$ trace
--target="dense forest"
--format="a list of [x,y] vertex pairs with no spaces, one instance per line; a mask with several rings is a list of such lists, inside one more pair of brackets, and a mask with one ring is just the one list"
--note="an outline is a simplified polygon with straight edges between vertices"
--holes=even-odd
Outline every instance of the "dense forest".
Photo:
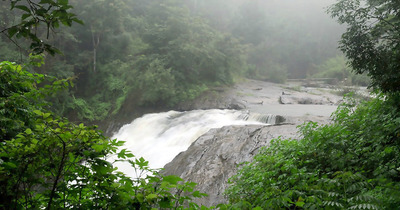
[[[94,122],[107,121],[116,115],[133,117],[135,112],[145,109],[154,110],[172,108],[179,102],[192,99],[211,87],[232,85],[235,81],[245,77],[284,83],[287,78],[336,77],[339,81],[352,76],[343,56],[337,49],[337,43],[343,28],[323,12],[331,1],[295,1],[228,1],[224,0],[212,1],[155,0],[151,1],[132,0],[82,1],[70,1],[71,6],[70,11],[81,21],[59,31],[57,22],[49,31],[44,27],[35,29],[35,34],[53,48],[51,53],[62,52],[62,55],[55,56],[45,55],[44,65],[39,68],[34,68],[36,72],[62,78],[73,78],[74,86],[60,93],[53,102],[54,112],[77,122]],[[24,62],[29,58],[28,43],[15,39],[16,35],[10,40],[5,35],[1,37],[1,57],[5,60]],[[13,25],[25,11],[16,9],[10,11],[8,2],[2,1],[3,28]]]
[[[195,183],[185,182],[177,176],[163,176],[156,170],[148,168],[148,162],[142,159],[131,160],[135,155],[117,148],[124,142],[107,138],[96,128],[70,122],[98,122],[132,110],[146,108],[171,108],[181,101],[190,100],[214,86],[228,86],[245,77],[284,83],[287,78],[331,77],[365,85],[370,81],[377,96],[367,101],[357,101],[350,98],[336,111],[333,124],[322,126],[310,123],[301,127],[302,139],[289,141],[276,139],[270,148],[264,149],[231,180],[232,186],[226,193],[230,200],[230,204],[220,204],[218,208],[245,209],[259,208],[316,209],[392,209],[400,206],[400,166],[398,162],[400,154],[399,77],[399,48],[400,4],[393,0],[284,1],[206,0],[202,1],[164,0],[40,0],[0,1],[1,31],[0,44],[0,101],[0,209],[46,209],[68,208],[97,209],[202,208],[189,200],[206,195],[194,190]],[[128,177],[104,159],[111,155],[117,156],[116,161],[127,161],[137,172],[137,178]],[[343,26],[338,25],[324,13],[323,7]],[[336,48],[338,41],[340,53]]]

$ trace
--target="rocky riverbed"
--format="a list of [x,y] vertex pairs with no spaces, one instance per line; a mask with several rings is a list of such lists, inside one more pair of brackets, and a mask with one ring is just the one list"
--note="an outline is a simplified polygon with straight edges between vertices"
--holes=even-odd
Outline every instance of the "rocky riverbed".
[[212,205],[227,201],[223,194],[227,186],[229,177],[235,174],[240,163],[251,160],[260,148],[268,145],[271,140],[279,137],[295,139],[299,137],[297,126],[308,121],[312,121],[324,124],[330,122],[329,117],[343,98],[335,94],[329,88],[307,88],[294,83],[282,85],[261,81],[247,80],[228,90],[224,89],[216,89],[195,100],[180,105],[179,109],[184,110],[217,108],[224,109],[245,109],[253,113],[280,115],[284,120],[275,125],[261,125],[227,126],[217,129],[212,129],[197,139],[186,151],[182,152],[166,165],[164,173],[177,175],[188,181],[192,181],[198,183],[197,189],[208,194],[210,196],[195,200],[198,204]]
[[317,116],[325,116],[329,117],[331,113],[335,110],[343,97],[336,95],[331,88],[325,88],[305,87],[298,83],[280,84],[254,80],[246,80],[241,82],[229,89],[225,88],[218,89],[218,88],[209,91],[200,97],[194,100],[180,104],[177,108],[181,110],[210,109],[216,108],[225,109],[246,109],[263,114],[274,114],[296,116],[312,115]]

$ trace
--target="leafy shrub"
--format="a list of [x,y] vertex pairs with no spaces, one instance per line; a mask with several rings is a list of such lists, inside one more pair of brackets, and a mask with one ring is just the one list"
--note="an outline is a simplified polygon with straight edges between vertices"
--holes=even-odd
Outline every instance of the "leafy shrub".
[[[0,209],[7,209],[139,209],[166,208],[183,209],[187,207],[196,209],[201,207],[190,201],[194,197],[202,197],[206,195],[194,190],[196,183],[184,182],[181,178],[174,176],[163,176],[156,170],[149,168],[148,163],[142,158],[134,159],[134,155],[124,149],[118,149],[125,142],[107,138],[98,130],[94,127],[87,127],[82,124],[76,125],[67,120],[58,117],[44,108],[43,98],[47,95],[52,94],[58,89],[67,85],[65,80],[54,81],[51,85],[46,85],[42,88],[38,88],[38,84],[45,81],[46,77],[39,74],[31,74],[18,65],[8,62],[0,63],[1,86],[0,109],[1,114],[0,163]],[[113,162],[128,162],[137,173],[135,179],[120,172],[113,166]],[[108,162],[106,158],[114,157],[112,163]]]
[[55,79],[41,74],[34,74],[24,70],[21,66],[11,62],[5,61],[0,63],[0,139],[9,139],[13,137],[18,133],[23,131],[28,128],[33,128],[35,116],[34,118],[33,110],[40,109],[47,105],[43,100],[45,96],[54,94],[54,92],[58,91],[65,87],[70,82],[67,80],[61,80],[55,81]]
[[93,110],[90,106],[84,99],[80,98],[73,98],[73,101],[72,108],[77,111],[79,119],[87,119],[92,120],[96,119],[96,117],[93,112]]
[[348,78],[351,73],[351,68],[348,67],[346,59],[344,56],[337,56],[327,60],[322,64],[316,67],[317,71],[317,73],[313,75],[312,76],[312,77],[317,78],[335,78],[340,81],[342,81],[346,78]]
[[317,73],[312,75],[313,78],[332,78],[336,79],[331,81],[336,83],[340,81],[344,83],[346,85],[353,85],[368,86],[370,83],[370,79],[367,75],[363,74],[357,74],[353,73],[351,67],[349,67],[347,63],[347,59],[343,56],[336,56],[325,61],[323,64],[316,66],[316,69]]
[[170,102],[171,98],[175,97],[175,86],[176,86],[174,77],[171,73],[171,69],[166,69],[165,64],[162,60],[156,59],[148,64],[147,68],[146,68],[144,73],[141,74],[138,79],[139,83],[139,88],[142,92],[141,103],[145,105],[147,104],[152,105],[159,103],[166,103]]
[[251,163],[245,163],[238,173],[230,179],[232,185],[226,192],[232,204],[236,204],[246,202],[251,203],[253,207],[259,206],[265,209],[294,208],[317,209],[390,209],[397,208],[400,204],[400,165],[397,161],[400,157],[400,114],[396,103],[398,96],[387,97],[379,96],[375,99],[358,105],[354,100],[348,99],[336,112],[333,116],[334,120],[333,124],[320,126],[313,122],[303,125],[300,129],[303,138],[299,140],[287,140],[277,139],[272,142],[270,146],[261,150]]

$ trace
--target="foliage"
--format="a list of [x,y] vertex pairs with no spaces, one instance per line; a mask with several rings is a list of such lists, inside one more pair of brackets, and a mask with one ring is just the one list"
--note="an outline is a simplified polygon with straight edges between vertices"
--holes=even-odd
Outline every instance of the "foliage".
[[[167,208],[184,209],[186,205],[191,208],[201,208],[190,201],[194,197],[202,197],[206,195],[194,190],[196,183],[184,182],[181,178],[174,176],[163,176],[158,171],[148,167],[148,162],[142,158],[134,159],[134,155],[125,149],[118,149],[123,145],[124,141],[111,140],[103,136],[100,131],[82,124],[76,125],[65,119],[60,118],[45,109],[42,98],[65,86],[67,81],[58,80],[39,88],[45,82],[46,76],[39,74],[31,74],[18,65],[8,62],[2,62],[0,68],[2,77],[0,102],[2,115],[1,121],[0,162],[0,209],[77,209],[136,209]],[[113,162],[128,162],[136,172],[136,176],[128,176],[120,172],[113,166]],[[112,163],[107,161],[113,159]]]
[[316,65],[316,69],[317,73],[312,75],[313,78],[331,78],[335,80],[331,82],[333,83],[342,82],[346,85],[353,85],[368,86],[370,82],[370,80],[368,76],[364,74],[360,75],[356,74],[353,73],[351,68],[347,65],[347,59],[343,56],[337,56],[329,59],[322,64],[317,66]]
[[18,51],[17,47],[12,45],[8,43],[4,36],[0,36],[0,47],[1,45],[0,58],[2,58],[4,60],[12,60],[16,61],[21,60],[25,60],[25,56],[21,56],[21,55]]
[[[40,25],[34,29],[37,37],[43,40],[48,31],[53,31],[57,25],[77,21],[75,13],[86,25],[75,24],[57,32],[56,36],[50,36],[45,43],[64,52],[62,57],[46,56],[46,64],[34,71],[62,78],[73,77],[76,86],[66,91],[53,102],[54,111],[75,121],[92,121],[105,120],[122,112],[121,107],[141,107],[170,108],[181,101],[195,97],[207,88],[217,85],[230,85],[236,80],[246,74],[253,78],[265,79],[282,83],[289,77],[304,76],[307,69],[314,64],[318,64],[328,57],[335,55],[336,51],[332,44],[331,50],[324,50],[331,46],[333,33],[308,35],[314,31],[311,24],[301,24],[300,19],[291,15],[294,11],[287,11],[283,14],[274,13],[279,4],[268,1],[255,1],[250,2],[242,0],[229,1],[225,0],[209,1],[157,0],[153,1],[133,0],[89,0],[85,1],[39,1],[37,9],[44,8],[41,12],[48,14],[67,14],[51,20],[45,20],[46,16],[39,18]],[[22,15],[30,21],[34,11],[28,14],[24,6],[31,10],[28,3],[34,1],[18,0],[13,10],[8,11],[9,2],[0,3],[2,10],[0,14],[6,23],[3,28],[11,27],[14,19],[19,21]],[[161,62],[171,80],[161,88],[158,83],[139,84],[138,78],[150,78],[151,72],[150,67],[155,60]],[[6,57],[15,59],[11,47],[11,41],[5,40],[0,52],[7,53]],[[41,20],[58,22],[50,25],[42,24]],[[321,41],[319,37],[329,37],[330,42]],[[297,3],[284,5],[294,9]],[[311,18],[302,18],[302,21],[315,21]],[[61,7],[53,6],[50,9],[47,4],[56,4]],[[306,25],[301,28],[296,25]]]
[[21,13],[20,18],[17,23],[6,27],[0,31],[2,33],[6,33],[6,35],[10,40],[14,37],[19,38],[23,37],[31,42],[30,48],[34,54],[39,54],[46,52],[53,55],[61,52],[49,43],[44,42],[38,32],[38,27],[43,26],[45,31],[45,36],[48,40],[51,31],[59,28],[60,24],[71,26],[73,22],[82,23],[82,21],[77,18],[75,14],[68,11],[73,7],[68,2],[68,0],[56,0],[58,1],[50,0],[41,1],[23,0],[14,0],[9,2],[10,10],[16,10]]
[[287,79],[287,67],[283,65],[275,64],[271,64],[273,65],[270,65],[267,71],[266,71],[268,75],[267,80],[272,82],[279,83],[285,83]]
[[334,120],[333,124],[320,126],[315,123],[309,123],[299,127],[303,138],[299,140],[285,140],[279,139],[273,140],[268,148],[263,148],[251,163],[244,164],[237,175],[231,178],[232,185],[226,192],[232,204],[251,203],[252,207],[260,206],[265,209],[293,208],[316,209],[391,209],[399,207],[400,173],[400,166],[397,160],[400,158],[400,113],[395,99],[378,96],[377,98],[357,105],[354,100],[349,100],[339,108],[333,116]]
[[142,103],[147,104],[156,104],[160,102],[170,101],[172,102],[171,98],[175,97],[175,79],[171,72],[171,69],[165,69],[165,65],[161,60],[156,59],[150,63],[147,69],[144,74],[140,75],[138,79],[139,83],[139,87],[143,95]]
[[66,86],[70,82],[67,80],[60,80],[56,81],[52,78],[44,75],[31,73],[25,70],[20,66],[10,62],[5,61],[0,63],[0,98],[1,96],[0,109],[1,116],[0,123],[1,128],[0,133],[0,139],[10,139],[18,133],[23,131],[29,128],[33,128],[35,118],[33,112],[33,110],[41,109],[41,107],[46,105],[42,100],[45,96],[50,95]]
[[357,74],[361,74],[365,72],[371,77],[373,86],[379,88],[385,92],[394,92],[400,90],[400,74],[398,70],[400,66],[399,35],[400,18],[398,14],[400,7],[400,2],[392,0],[383,0],[379,1],[375,0],[340,0],[334,5],[330,7],[329,11],[333,17],[337,18],[340,23],[347,25],[347,30],[342,36],[340,43],[340,48],[345,54],[348,59],[351,66]]
[[210,86],[219,85],[231,85],[235,79],[242,76],[246,70],[246,59],[244,55],[244,48],[238,41],[228,34],[223,34],[212,28],[202,19],[191,15],[187,9],[171,1],[154,1],[146,2],[138,0],[107,0],[101,1],[90,0],[86,1],[69,1],[74,8],[70,11],[75,13],[84,21],[86,25],[73,25],[59,33],[57,37],[50,37],[50,43],[63,51],[65,56],[61,57],[46,57],[46,66],[34,69],[41,73],[56,76],[60,78],[74,77],[75,87],[61,93],[56,99],[52,99],[54,111],[74,121],[83,121],[90,122],[104,120],[121,113],[121,107],[170,108],[180,102],[196,97]]
[[[65,91],[52,101],[54,111],[74,121],[83,121],[90,122],[108,119],[123,112],[123,107],[148,108],[170,108],[180,102],[197,96],[210,87],[218,85],[229,85],[245,75],[256,78],[279,82],[284,82],[287,77],[304,76],[306,71],[313,63],[318,64],[326,58],[337,54],[334,46],[329,42],[321,41],[319,37],[332,37],[331,30],[327,34],[310,36],[312,23],[300,28],[296,25],[303,25],[290,15],[294,11],[289,11],[279,15],[274,12],[279,4],[268,1],[255,1],[250,2],[241,0],[229,1],[225,0],[211,1],[156,0],[152,1],[134,0],[82,0],[78,1],[40,1],[39,6],[45,7],[43,11],[49,15],[64,11],[69,15],[56,17],[53,21],[61,25],[64,21],[77,21],[75,13],[86,25],[75,24],[57,32],[56,36],[50,36],[45,43],[63,51],[64,55],[59,57],[48,56],[44,66],[34,69],[38,72],[62,78],[74,78],[75,87]],[[32,19],[20,7],[34,1],[19,0],[12,11],[4,9],[0,14],[7,23],[4,27],[11,27],[14,19],[18,20],[23,14],[27,21]],[[41,27],[36,27],[36,36],[42,39],[57,26],[39,23]],[[6,57],[14,58],[11,41],[5,40],[1,47],[1,52],[7,53]],[[167,83],[154,82],[159,72]],[[0,8],[8,8],[10,2],[2,2]],[[48,8],[47,4],[57,4],[65,6]],[[315,20],[306,17],[307,22]],[[325,51],[330,45],[332,50]],[[292,3],[286,6],[293,8]],[[161,62],[157,66],[154,62]]]

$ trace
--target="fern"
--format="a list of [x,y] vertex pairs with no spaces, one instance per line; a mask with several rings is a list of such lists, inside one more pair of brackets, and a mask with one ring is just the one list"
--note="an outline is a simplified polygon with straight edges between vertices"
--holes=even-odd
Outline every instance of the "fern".
[[376,210],[381,209],[377,206],[372,204],[359,204],[349,207],[349,209],[371,209]]
[[328,206],[335,207],[344,208],[344,207],[341,203],[334,201],[324,201],[323,204],[324,206]]

